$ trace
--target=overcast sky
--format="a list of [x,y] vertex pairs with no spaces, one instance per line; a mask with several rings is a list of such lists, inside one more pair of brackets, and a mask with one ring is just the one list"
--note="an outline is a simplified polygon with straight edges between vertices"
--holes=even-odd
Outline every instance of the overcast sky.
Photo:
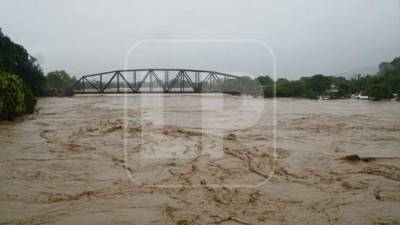
[[388,61],[400,54],[400,0],[202,0],[192,1],[188,0],[132,1],[125,0],[115,1],[95,0],[91,1],[73,0],[64,1],[44,0],[31,1],[19,0],[0,0],[0,27],[13,41],[23,45],[38,60],[45,72],[62,69],[77,77],[84,74],[127,68],[183,68],[206,69],[224,72],[259,74],[272,74],[273,54],[276,58],[277,72],[278,77],[296,78],[319,73],[334,74],[368,66],[375,66],[382,61]]

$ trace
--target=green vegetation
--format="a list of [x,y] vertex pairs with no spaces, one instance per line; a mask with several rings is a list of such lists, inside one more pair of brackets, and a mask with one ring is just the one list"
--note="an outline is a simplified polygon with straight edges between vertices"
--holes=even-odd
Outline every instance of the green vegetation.
[[46,77],[46,87],[45,92],[47,96],[68,96],[72,94],[71,92],[70,94],[70,88],[76,81],[75,77],[69,77],[71,76],[64,71],[62,70],[60,71],[53,71],[48,73]]
[[[379,100],[392,99],[395,95],[400,93],[400,57],[396,57],[392,62],[384,62],[379,65],[379,72],[374,75],[360,76],[359,74],[356,78],[347,79],[343,77],[329,76],[325,76],[320,74],[309,77],[303,77],[298,80],[291,81],[281,78],[274,82],[267,76],[255,78],[264,88],[264,97],[268,98],[274,96],[274,85],[276,85],[276,97],[295,97],[315,99],[321,96],[325,96],[332,99],[343,98],[348,98],[353,94],[367,95],[373,100]],[[397,98],[399,101],[399,96]]]
[[28,87],[26,87],[23,81],[15,75],[11,75],[11,74],[0,71],[0,119],[4,119],[13,120],[17,116],[21,115],[25,113],[31,113],[33,112],[36,101],[32,93]]
[[0,120],[5,119],[12,120],[17,116],[27,113],[33,113],[36,102],[34,95],[44,95],[45,78],[41,69],[34,58],[28,54],[28,52],[21,46],[12,42],[9,38],[2,33],[0,28]]
[[17,75],[35,95],[42,95],[44,92],[45,78],[42,71],[40,67],[36,62],[36,59],[29,55],[26,49],[20,45],[16,44],[11,41],[9,37],[5,36],[0,29],[0,70],[6,72]]
[[268,85],[273,84],[274,81],[268,76],[260,76],[256,78],[256,79],[260,84],[264,86]]
[[45,77],[36,59],[29,55],[27,51],[23,46],[13,43],[10,38],[4,35],[0,30],[0,120],[12,120],[17,116],[27,113],[33,113],[37,101],[35,96],[53,96],[68,95],[68,88],[75,80],[75,78],[71,78],[65,71],[57,71],[51,72]]
[[223,82],[223,87],[222,85],[223,92],[227,93],[231,93],[235,94],[235,93],[239,94],[243,94],[257,96],[262,95],[262,88],[259,83],[257,79],[254,80],[249,77],[240,77],[242,78],[237,80],[235,79],[230,79]]

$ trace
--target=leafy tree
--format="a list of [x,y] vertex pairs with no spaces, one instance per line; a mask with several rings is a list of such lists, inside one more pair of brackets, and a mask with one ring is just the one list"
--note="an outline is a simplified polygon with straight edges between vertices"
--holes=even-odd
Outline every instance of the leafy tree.
[[17,75],[12,75],[5,72],[0,71],[0,119],[4,119],[13,120],[17,116],[21,115],[26,112],[31,110],[31,105],[26,105],[27,103],[30,104],[29,99],[29,95],[25,100],[25,89],[23,81],[16,76]]
[[380,75],[381,76],[382,76],[384,81],[390,88],[390,89],[392,92],[393,93],[399,94],[400,92],[400,64],[399,67],[392,70],[389,70]]
[[353,94],[360,94],[364,95],[368,94],[368,90],[369,80],[371,76],[369,75],[365,76],[357,75],[357,77],[355,78],[350,79],[349,83],[350,87],[350,93]]
[[331,79],[328,77],[320,74],[312,76],[310,79],[307,80],[306,84],[306,88],[317,95],[322,95],[326,90],[330,89],[331,85]]
[[49,95],[54,96],[52,95],[62,96],[67,95],[69,91],[69,89],[76,81],[75,77],[70,77],[70,75],[64,71],[62,70],[60,71],[53,71],[48,73],[46,77],[46,95]]
[[334,86],[336,90],[337,91],[332,93],[332,97],[337,98],[345,97],[349,97],[351,93],[350,84],[350,82],[343,77],[331,77],[331,82]]
[[0,30],[0,119],[7,119],[12,120],[17,116],[26,113],[32,113],[37,102],[34,95],[42,95],[44,90],[45,78],[41,69],[34,58],[28,54],[25,48],[12,42],[9,37],[5,36]]
[[293,97],[304,97],[306,92],[306,88],[304,82],[300,80],[296,80],[298,81],[292,81],[291,84],[291,92]]
[[259,83],[264,86],[271,84],[274,82],[268,75],[264,75],[266,76],[260,76],[255,79],[258,80]]
[[292,95],[291,85],[290,81],[286,79],[281,78],[277,80],[276,85],[276,96],[279,97],[291,97]]
[[372,84],[369,88],[369,94],[372,98],[374,100],[390,99],[393,98],[393,95],[390,89],[390,86],[386,83],[383,82],[381,83]]
[[41,69],[39,65],[37,64],[36,59],[29,55],[25,48],[20,45],[13,43],[10,38],[6,36],[2,33],[0,28],[0,70],[14,74],[21,78],[27,86],[29,88],[32,90],[33,94],[38,95],[42,95],[43,93],[45,82],[45,78]]
[[263,90],[264,94],[265,99],[266,98],[269,98],[274,97],[274,85],[272,84],[268,84],[270,85],[266,85]]
[[370,76],[368,79],[368,93],[372,99],[377,100],[385,99],[389,99],[393,98],[393,93],[399,94],[400,90],[400,57],[397,57],[390,62],[384,62],[379,65],[379,70],[378,74],[374,76]]

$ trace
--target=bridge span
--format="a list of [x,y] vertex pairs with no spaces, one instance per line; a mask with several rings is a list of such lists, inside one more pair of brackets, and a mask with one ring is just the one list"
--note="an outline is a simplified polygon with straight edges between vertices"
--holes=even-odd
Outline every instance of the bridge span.
[[240,82],[241,78],[234,75],[212,71],[187,69],[131,69],[129,70],[118,70],[86,75],[82,76],[71,88],[72,94],[96,94],[137,93],[223,93],[238,94],[239,92],[236,88]]

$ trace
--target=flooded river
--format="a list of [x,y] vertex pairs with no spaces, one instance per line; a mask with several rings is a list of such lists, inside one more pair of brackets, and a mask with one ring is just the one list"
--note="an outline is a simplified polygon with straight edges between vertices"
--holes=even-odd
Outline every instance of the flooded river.
[[0,122],[0,224],[190,224],[400,224],[400,102],[376,102],[349,100],[325,101],[282,99],[275,101],[248,97],[211,95],[150,95],[123,96],[77,96],[70,98],[44,98],[39,100],[37,113],[11,122]]

